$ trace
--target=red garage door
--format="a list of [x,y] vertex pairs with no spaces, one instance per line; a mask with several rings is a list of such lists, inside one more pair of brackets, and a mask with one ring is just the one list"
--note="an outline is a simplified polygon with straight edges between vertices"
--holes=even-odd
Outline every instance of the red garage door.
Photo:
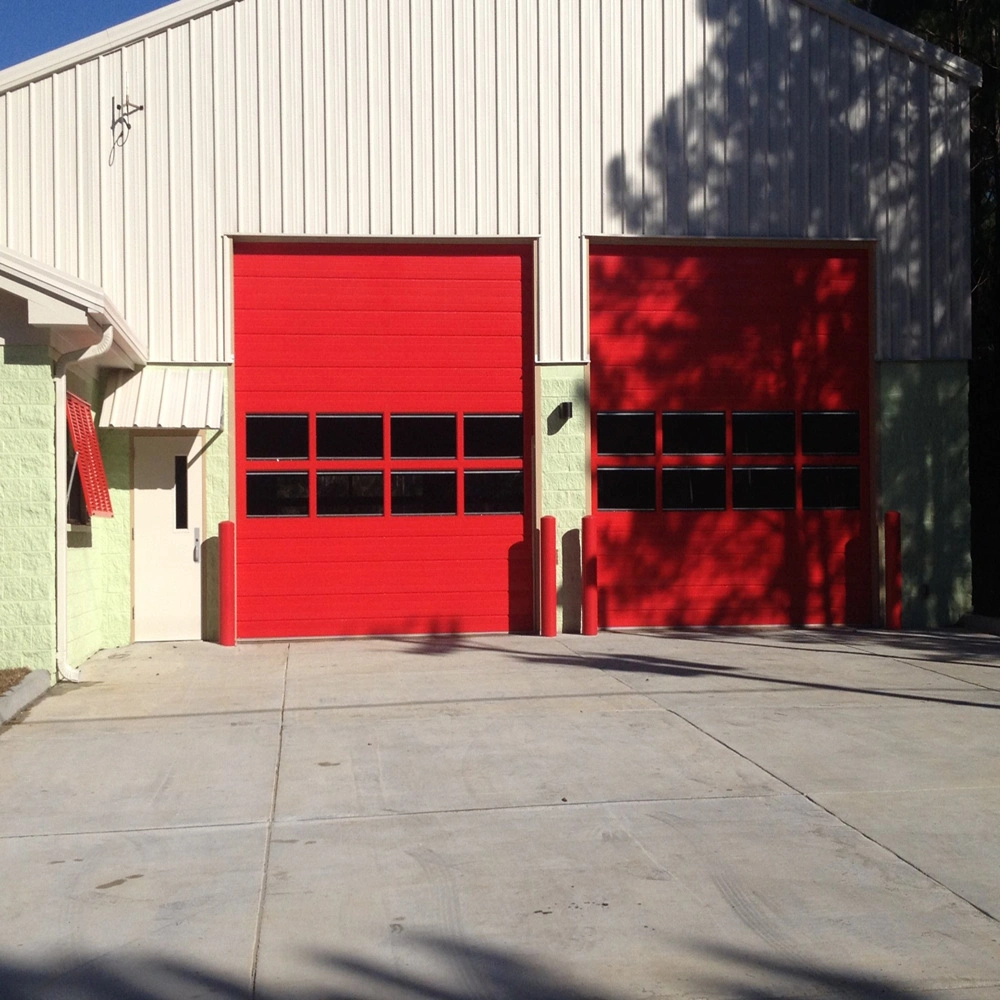
[[871,507],[869,479],[870,311],[869,256],[866,249],[642,246],[593,245],[590,261],[593,508],[598,524],[600,619],[605,626],[663,625],[868,623],[872,620]]
[[531,344],[529,252],[521,247],[289,244],[238,244],[235,255],[236,444],[237,458],[237,619],[240,638],[330,635],[530,630],[533,624],[532,557],[529,528],[531,403],[526,373]]

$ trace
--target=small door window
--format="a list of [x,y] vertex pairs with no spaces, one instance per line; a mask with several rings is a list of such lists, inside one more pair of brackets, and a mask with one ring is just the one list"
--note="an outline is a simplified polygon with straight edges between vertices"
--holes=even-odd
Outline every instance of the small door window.
[[663,426],[663,453],[677,455],[724,455],[726,448],[726,437],[725,414],[721,412],[698,413],[694,412],[664,412],[662,416]]
[[680,468],[663,470],[662,478],[663,510],[724,510],[726,506],[726,469],[721,468]]
[[656,439],[655,412],[605,412],[597,414],[597,450],[599,455],[651,455],[655,453]]
[[466,458],[519,458],[523,456],[524,449],[522,416],[518,414],[506,415],[466,415],[463,420],[464,430],[464,453]]
[[333,414],[317,415],[317,457],[322,460],[335,459],[381,459],[383,455],[383,415]]
[[655,469],[650,468],[600,468],[597,474],[598,498],[598,509],[602,511],[655,511],[656,497]]
[[795,412],[743,412],[733,414],[733,454],[782,455],[790,455],[795,453]]
[[510,514],[523,514],[523,502],[524,492],[523,473],[519,471],[468,471],[464,475],[465,497],[465,512],[471,514],[503,513]]
[[383,490],[383,476],[381,472],[319,472],[317,476],[317,512],[318,516],[381,515],[384,509]]
[[390,420],[391,454],[392,459],[428,459],[456,457],[456,417],[452,415],[404,415],[392,414]]
[[309,417],[303,414],[248,414],[246,418],[246,458],[252,460],[308,459],[309,455]]
[[309,513],[309,474],[305,472],[271,473],[266,472],[249,472],[246,478],[247,517],[307,517]]
[[188,529],[188,461],[186,455],[175,455],[174,463],[175,488],[174,492],[175,502],[175,529]]
[[802,450],[805,455],[860,455],[860,414],[856,411],[802,412]]
[[796,497],[795,470],[790,467],[737,467],[732,469],[733,483],[733,505],[735,509],[794,509]]
[[393,514],[457,514],[456,472],[450,471],[443,472],[395,472],[391,474],[391,508]]
[[836,466],[832,467],[810,466],[802,469],[802,488],[803,508],[808,509],[848,509],[855,510],[860,508],[860,469],[856,466]]

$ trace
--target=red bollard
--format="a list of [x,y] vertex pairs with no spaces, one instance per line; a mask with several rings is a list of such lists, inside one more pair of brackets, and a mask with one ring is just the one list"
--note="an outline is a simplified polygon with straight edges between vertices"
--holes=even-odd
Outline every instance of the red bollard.
[[581,533],[582,549],[582,635],[596,635],[598,630],[598,593],[597,570],[597,549],[596,526],[592,515],[583,516]]
[[902,630],[902,569],[901,546],[901,520],[899,511],[889,511],[885,513],[884,528],[885,566],[886,629]]
[[235,523],[231,521],[224,521],[219,524],[219,643],[224,646],[236,646],[236,607]]
[[556,583],[556,522],[554,516],[545,516],[541,518],[540,531],[541,610],[541,636],[554,637],[556,633],[557,590]]

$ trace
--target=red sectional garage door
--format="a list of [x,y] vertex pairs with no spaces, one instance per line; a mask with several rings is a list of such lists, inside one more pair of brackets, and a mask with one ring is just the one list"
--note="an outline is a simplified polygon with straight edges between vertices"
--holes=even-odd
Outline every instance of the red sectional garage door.
[[531,630],[533,623],[532,557],[529,526],[531,402],[526,372],[532,342],[529,250],[519,247],[245,243],[235,249],[236,448],[237,452],[237,625],[240,638],[364,634]]
[[872,619],[871,508],[869,479],[870,311],[869,256],[865,249],[616,245],[593,246],[590,258],[593,506],[598,524],[600,619],[604,626],[869,623]]

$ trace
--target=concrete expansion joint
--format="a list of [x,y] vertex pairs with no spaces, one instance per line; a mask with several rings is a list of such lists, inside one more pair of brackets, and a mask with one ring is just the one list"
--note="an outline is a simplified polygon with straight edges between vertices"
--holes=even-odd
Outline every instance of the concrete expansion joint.
[[284,736],[288,681],[288,672],[291,649],[291,643],[286,643],[282,675],[282,694],[279,719],[279,729],[273,776],[269,813],[266,825],[265,841],[251,960],[249,982],[251,996],[256,995],[256,984],[270,860],[271,849],[275,816]]

